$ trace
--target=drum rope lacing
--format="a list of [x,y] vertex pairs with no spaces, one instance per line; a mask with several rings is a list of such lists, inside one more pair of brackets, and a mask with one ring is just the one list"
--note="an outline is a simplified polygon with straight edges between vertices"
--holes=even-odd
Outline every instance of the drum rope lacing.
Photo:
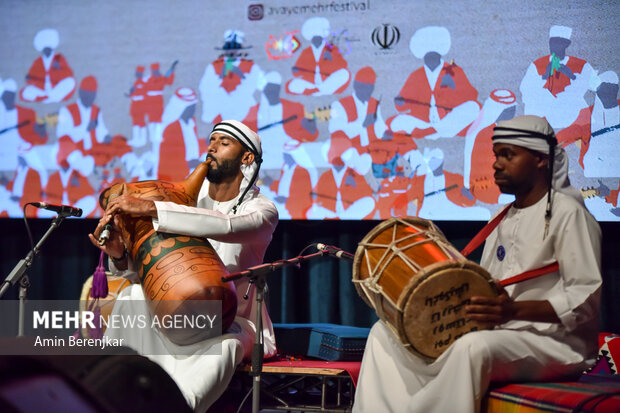
[[[388,245],[370,242],[362,242],[359,244],[367,249],[370,247],[377,248],[384,248],[385,250],[373,269],[370,262],[369,256],[365,254],[365,262],[368,270],[369,276],[362,280],[353,280],[354,283],[360,283],[365,294],[369,301],[374,302],[376,310],[382,308],[380,300],[386,300],[393,306],[399,310],[404,310],[387,295],[383,293],[383,287],[379,284],[381,277],[392,260],[398,257],[415,273],[419,272],[423,268],[406,255],[405,251],[410,248],[426,243],[434,242],[442,251],[448,257],[453,257],[461,255],[456,249],[448,249],[442,244],[446,241],[433,224],[425,230],[411,223],[401,219],[396,219],[392,228],[392,240]],[[398,239],[396,238],[397,228],[399,224],[413,228],[416,232]],[[398,247],[397,245],[415,237],[426,237],[425,239],[409,244],[403,247]],[[367,289],[375,294],[374,299],[370,296]]]

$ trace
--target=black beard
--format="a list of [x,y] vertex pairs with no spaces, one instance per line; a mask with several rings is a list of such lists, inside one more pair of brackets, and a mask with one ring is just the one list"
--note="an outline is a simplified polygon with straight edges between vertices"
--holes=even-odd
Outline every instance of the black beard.
[[224,182],[227,178],[231,178],[235,176],[240,169],[241,164],[241,160],[243,153],[241,153],[237,158],[233,159],[228,159],[221,162],[221,163],[214,158],[210,157],[213,163],[217,165],[217,169],[209,168],[207,174],[207,178],[210,183],[218,184]]
[[503,180],[502,184],[496,184],[499,188],[501,193],[510,194],[516,194],[517,190],[517,188],[515,184],[506,176],[502,174],[495,174],[495,179],[499,178]]
[[509,184],[501,184],[503,185],[498,185],[499,188],[501,193],[515,195],[517,192],[517,188],[514,187],[516,186]]

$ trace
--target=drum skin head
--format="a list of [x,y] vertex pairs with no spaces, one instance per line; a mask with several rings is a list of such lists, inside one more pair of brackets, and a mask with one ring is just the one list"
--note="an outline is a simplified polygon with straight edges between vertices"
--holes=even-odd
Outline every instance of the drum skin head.
[[403,312],[397,327],[401,341],[407,344],[408,349],[428,360],[433,360],[438,357],[456,340],[462,335],[472,331],[483,330],[491,328],[489,324],[465,319],[465,307],[472,296],[496,297],[497,293],[486,270],[474,263],[465,260],[446,263],[436,264],[427,268],[421,273],[416,274],[408,288],[409,294],[401,295]]

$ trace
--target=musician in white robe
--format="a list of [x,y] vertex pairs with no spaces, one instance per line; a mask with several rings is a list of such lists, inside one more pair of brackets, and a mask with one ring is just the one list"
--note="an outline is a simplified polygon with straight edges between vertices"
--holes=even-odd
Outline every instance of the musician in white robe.
[[[10,78],[4,80],[0,79],[0,143],[2,147],[0,154],[0,174],[13,181],[12,196],[16,199],[21,199],[24,194],[24,186],[27,174],[31,171],[32,176],[37,175],[35,180],[39,181],[38,185],[46,186],[48,175],[44,161],[45,153],[48,148],[44,146],[48,138],[45,123],[37,123],[36,114],[34,110],[16,104],[17,84],[14,79]],[[40,198],[40,194],[33,193],[26,196]]]
[[[617,191],[615,196],[609,191],[610,183],[616,183],[620,177],[620,163],[616,160],[620,159],[620,102],[618,98],[618,75],[612,71],[606,71],[599,76],[601,82],[596,91],[594,104],[581,110],[577,119],[573,124],[559,132],[557,136],[559,143],[564,147],[569,147],[573,143],[578,146],[579,154],[579,163],[583,168],[583,177],[592,179],[589,183],[590,188],[584,191],[586,208],[600,220],[616,220],[618,211],[614,208],[617,204]],[[604,178],[611,178],[611,181],[603,182]]]
[[567,54],[567,49],[571,44],[572,28],[566,26],[554,25],[549,29],[549,46],[550,54],[539,58],[530,64],[521,82],[520,87],[525,114],[545,117],[554,129],[562,129],[572,124],[577,118],[580,111],[588,106],[585,97],[588,91],[595,91],[600,82],[597,73],[587,61]]
[[[277,211],[272,202],[258,192],[254,185],[262,154],[259,135],[238,121],[223,121],[216,125],[211,133],[208,156],[212,160],[207,177],[199,192],[197,208],[166,202],[154,202],[123,195],[112,200],[97,228],[90,236],[92,244],[98,245],[97,239],[104,225],[117,214],[152,216],[155,231],[204,237],[208,239],[230,273],[243,270],[262,263],[263,257],[278,221]],[[243,299],[248,287],[247,278],[235,281],[238,298],[237,315],[234,322],[224,335],[187,346],[177,346],[156,329],[148,330],[142,329],[106,331],[107,335],[125,339],[124,343],[159,364],[176,382],[191,407],[196,411],[203,412],[219,398],[226,388],[238,364],[244,359],[249,359],[256,332],[256,291],[252,285],[247,299]],[[112,314],[131,314],[149,316],[141,285],[135,284],[121,292]],[[123,253],[124,247],[117,231],[113,231],[109,241],[101,248],[110,255],[113,272],[126,267],[125,276],[136,276],[132,264]],[[262,313],[264,351],[266,356],[275,354],[275,341],[272,324],[264,306]]]
[[[514,194],[516,199],[503,219],[487,238],[481,263],[497,281],[558,261],[560,269],[504,288],[498,284],[499,294],[496,298],[471,297],[470,302],[465,308],[466,317],[473,320],[491,322],[495,329],[470,332],[458,339],[433,362],[427,362],[409,352],[385,322],[379,321],[373,326],[366,346],[355,397],[354,412],[474,412],[480,410],[480,404],[491,382],[550,380],[575,377],[595,361],[597,342],[601,281],[601,230],[583,204],[583,199],[568,181],[568,159],[562,149],[549,143],[555,140],[554,132],[545,119],[532,116],[525,116],[498,123],[494,133],[495,179],[502,192]],[[552,164],[553,177],[549,172],[548,164]]]
[[[620,135],[620,102],[618,98],[619,87],[617,74],[611,70],[600,74],[601,83],[597,89],[591,117],[589,143],[583,159],[585,177],[606,178],[620,178]],[[585,198],[586,207],[600,220],[617,220],[617,211],[607,201],[605,194],[599,192],[598,196]],[[617,206],[617,197],[614,202]]]
[[286,89],[288,93],[296,95],[322,96],[342,93],[350,83],[351,75],[347,68],[348,64],[337,46],[329,43],[328,38],[331,32],[329,20],[323,17],[311,17],[302,24],[301,34],[310,44],[300,54],[292,68],[293,78],[287,82]]
[[244,119],[250,109],[256,102],[254,96],[262,71],[257,63],[250,59],[246,59],[243,44],[245,33],[238,30],[227,30],[224,35],[225,42],[222,55],[208,65],[205,70],[199,84],[199,94],[202,101],[202,121],[206,123],[217,123],[224,119]]
[[73,95],[76,85],[76,81],[71,68],[62,54],[55,52],[59,44],[59,32],[55,29],[47,28],[38,31],[34,38],[33,43],[35,49],[42,54],[32,64],[26,76],[26,86],[20,91],[20,96],[23,101],[30,102],[55,103],[68,100]]
[[620,105],[618,99],[618,75],[612,71],[608,71],[600,75],[601,83],[597,89],[592,110],[590,127],[591,137],[589,141],[589,147],[583,158],[584,168],[584,176],[589,177],[620,177],[620,140]]
[[417,58],[424,60],[424,66],[413,71],[408,77],[395,100],[396,109],[401,113],[388,121],[393,132],[404,132],[414,138],[424,138],[434,140],[440,138],[450,138],[456,136],[464,136],[466,129],[478,116],[480,106],[477,100],[478,92],[470,83],[463,69],[453,62],[448,64],[443,58],[451,48],[451,33],[443,26],[429,26],[418,29],[411,38],[409,45],[411,53]]

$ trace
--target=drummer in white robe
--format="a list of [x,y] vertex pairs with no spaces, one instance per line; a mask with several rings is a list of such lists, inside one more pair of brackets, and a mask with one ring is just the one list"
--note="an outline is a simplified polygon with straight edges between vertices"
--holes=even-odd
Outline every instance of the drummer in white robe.
[[[208,157],[212,159],[206,179],[200,190],[197,207],[190,207],[167,202],[154,202],[123,195],[112,200],[94,233],[90,235],[91,243],[98,245],[97,239],[104,225],[120,213],[138,216],[152,216],[155,231],[206,237],[230,273],[260,264],[278,221],[277,211],[273,203],[263,196],[254,185],[258,172],[262,152],[259,135],[238,121],[224,121],[216,124],[210,136]],[[227,387],[237,366],[244,358],[249,360],[256,333],[255,287],[250,288],[248,300],[243,298],[248,288],[247,278],[235,281],[238,298],[237,315],[233,324],[223,336],[186,346],[175,345],[156,329],[114,330],[122,336],[111,338],[125,338],[124,343],[157,363],[174,379],[191,407],[196,411],[204,411],[217,400]],[[121,291],[112,314],[132,314],[149,316],[141,285],[135,284]],[[113,273],[128,267],[123,276],[136,276],[131,260],[124,259],[124,246],[117,231],[113,231],[109,241],[102,248],[111,258]],[[267,312],[263,306],[262,318],[265,356],[275,354],[275,341],[272,324]]]
[[[559,261],[559,270],[503,288],[498,283],[499,295],[495,298],[472,297],[465,309],[467,318],[493,323],[495,329],[470,332],[457,340],[433,362],[427,362],[409,352],[400,342],[388,324],[380,320],[372,327],[365,350],[355,397],[354,412],[474,412],[480,410],[480,403],[492,381],[550,380],[575,376],[594,363],[596,354],[601,281],[600,267],[601,233],[599,226],[584,206],[580,194],[568,183],[568,159],[562,149],[549,143],[555,140],[554,132],[545,119],[532,116],[525,116],[498,123],[494,133],[495,179],[502,192],[515,194],[515,200],[503,219],[487,238],[481,263],[495,279],[500,280]],[[552,164],[553,177],[549,172],[548,164]],[[554,157],[549,156],[552,147]]]

